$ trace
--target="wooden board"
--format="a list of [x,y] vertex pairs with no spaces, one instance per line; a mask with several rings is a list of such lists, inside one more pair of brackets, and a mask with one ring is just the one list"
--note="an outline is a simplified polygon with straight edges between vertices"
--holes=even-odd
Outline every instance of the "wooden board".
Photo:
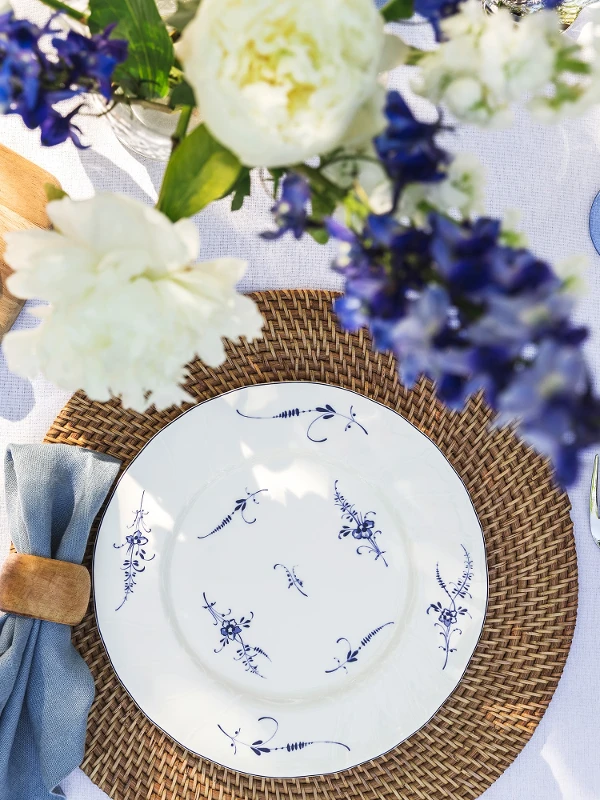
[[46,228],[50,225],[45,211],[46,199],[44,184],[49,183],[59,186],[58,181],[50,174],[36,165],[0,144],[0,335],[0,339],[11,327],[24,304],[23,300],[14,298],[6,289],[4,282],[11,271],[2,258],[5,249],[4,234],[9,231],[29,229],[33,227]]

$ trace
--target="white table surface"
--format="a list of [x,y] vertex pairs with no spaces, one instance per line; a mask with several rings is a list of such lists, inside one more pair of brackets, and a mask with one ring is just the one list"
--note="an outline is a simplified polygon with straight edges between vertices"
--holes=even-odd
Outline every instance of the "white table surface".
[[[476,152],[486,167],[488,176],[488,213],[501,214],[506,208],[518,208],[532,247],[542,256],[555,262],[577,252],[589,257],[588,287],[580,302],[579,317],[592,331],[587,350],[597,383],[600,375],[600,260],[588,237],[588,214],[593,198],[600,189],[600,107],[583,118],[553,127],[536,126],[520,112],[512,129],[501,132],[460,131],[453,139],[454,148]],[[600,760],[598,753],[600,722],[600,554],[589,536],[586,504],[593,454],[588,452],[580,482],[570,491],[578,554],[580,589],[578,618],[573,647],[556,693],[534,736],[514,763],[483,796],[487,800],[598,800],[600,796]],[[303,287],[333,289],[341,285],[328,266],[332,250],[304,239],[301,244],[287,238],[272,244],[261,241],[256,234],[269,226],[268,199],[258,191],[239,213],[230,214],[226,203],[218,204],[196,218],[203,240],[202,258],[230,255],[246,258],[251,266],[241,286],[243,290]],[[0,141],[55,175],[72,198],[83,198],[99,191],[117,191],[150,203],[155,200],[164,165],[135,157],[117,142],[106,120],[86,120],[84,140],[93,146],[82,152],[67,144],[52,148],[41,148],[37,132],[28,132],[17,118],[0,118]],[[42,379],[25,380],[9,374],[0,350],[0,453],[9,442],[39,442],[69,395]],[[97,800],[107,797],[77,769],[62,786],[69,800]],[[0,560],[9,548],[3,506],[0,502]],[[16,323],[18,328],[35,324],[25,309]],[[425,30],[412,28],[410,36],[423,39]],[[405,79],[394,73],[391,84],[401,86]],[[21,6],[31,15],[34,1],[29,0]],[[4,478],[0,462],[0,485]]]

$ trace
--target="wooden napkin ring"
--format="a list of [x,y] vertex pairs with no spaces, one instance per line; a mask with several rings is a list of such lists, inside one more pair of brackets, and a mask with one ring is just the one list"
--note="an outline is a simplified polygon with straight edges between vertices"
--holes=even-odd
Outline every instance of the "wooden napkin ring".
[[90,596],[91,582],[88,570],[82,565],[20,553],[10,553],[0,571],[0,611],[14,613],[19,615],[73,626],[80,623],[85,615]]

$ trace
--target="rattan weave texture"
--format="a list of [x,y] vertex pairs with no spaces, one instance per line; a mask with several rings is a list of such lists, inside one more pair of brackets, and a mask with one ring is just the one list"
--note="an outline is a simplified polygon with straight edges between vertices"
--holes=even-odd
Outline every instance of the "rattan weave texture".
[[[229,347],[227,364],[212,370],[197,362],[192,366],[189,390],[201,401],[238,386],[278,380],[317,380],[353,389],[398,411],[436,442],[461,476],[472,498],[485,533],[490,583],[488,613],[480,643],[459,687],[424,729],[381,758],[337,775],[291,780],[254,778],[231,771],[185,752],[143,715],[117,680],[98,636],[92,607],[74,634],[75,644],[88,663],[96,683],[97,695],[90,717],[83,770],[115,800],[376,800],[460,800],[479,797],[512,762],[535,730],[557,686],[571,643],[577,610],[577,563],[567,496],[554,486],[548,465],[506,430],[489,430],[490,413],[480,398],[472,400],[463,413],[450,412],[437,403],[427,381],[408,391],[399,385],[392,356],[373,353],[367,334],[350,335],[339,330],[331,310],[332,293],[298,290],[254,294],[266,319],[265,339]],[[123,410],[118,403],[98,404],[77,393],[56,419],[45,440],[89,447],[119,457],[125,466],[154,434],[181,413],[181,408],[141,415]],[[86,558],[90,565],[94,529]]]

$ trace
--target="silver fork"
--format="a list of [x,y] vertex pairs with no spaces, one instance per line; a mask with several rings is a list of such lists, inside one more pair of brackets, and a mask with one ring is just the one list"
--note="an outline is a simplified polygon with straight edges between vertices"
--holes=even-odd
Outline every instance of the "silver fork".
[[598,496],[597,491],[598,487],[599,455],[595,455],[590,491],[590,529],[592,537],[599,548],[600,546],[600,518],[598,510]]

